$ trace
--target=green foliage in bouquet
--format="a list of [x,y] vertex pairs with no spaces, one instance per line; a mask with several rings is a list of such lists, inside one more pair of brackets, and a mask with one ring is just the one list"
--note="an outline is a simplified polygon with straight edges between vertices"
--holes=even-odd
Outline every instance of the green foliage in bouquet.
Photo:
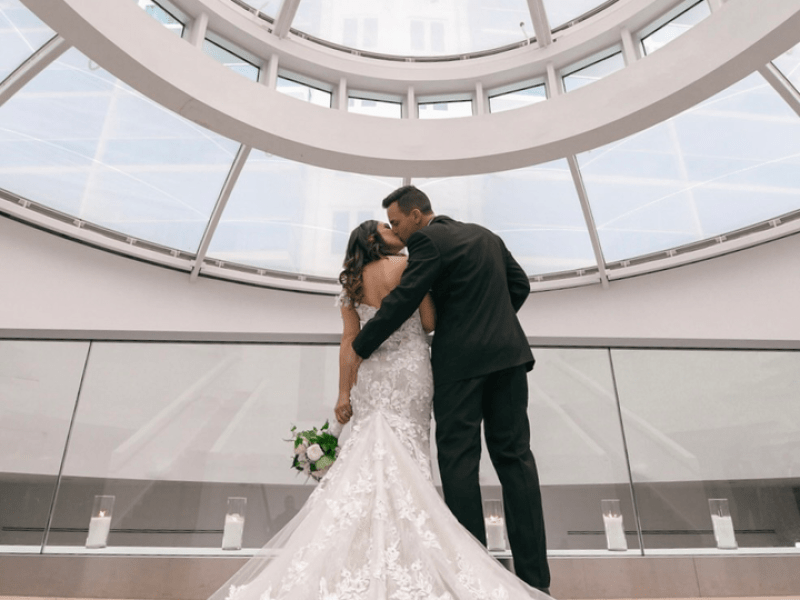
[[305,474],[319,481],[327,472],[337,458],[339,450],[338,439],[328,431],[329,424],[327,420],[319,430],[315,427],[309,430],[297,432],[297,428],[292,426],[294,456],[292,462],[292,468]]

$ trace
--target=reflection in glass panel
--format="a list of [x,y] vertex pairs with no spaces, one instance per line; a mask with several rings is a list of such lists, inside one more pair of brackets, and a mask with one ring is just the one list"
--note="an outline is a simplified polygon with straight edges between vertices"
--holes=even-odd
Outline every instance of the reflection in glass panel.
[[641,42],[645,55],[650,54],[660,48],[682,35],[698,23],[710,15],[710,8],[705,0],[701,1],[689,8],[649,35],[642,38]]
[[328,91],[321,90],[280,76],[277,78],[276,87],[277,91],[297,99],[327,108],[331,107],[332,94]]
[[537,463],[542,487],[549,550],[603,550],[607,549],[600,501],[610,498],[620,500],[628,548],[635,549],[639,546],[628,473],[608,353],[598,349],[534,349],[536,365],[528,377],[530,394],[528,413],[530,418],[532,447]]
[[400,178],[383,178],[329,170],[291,161],[253,149],[234,189],[209,247],[208,257],[272,270],[337,278],[341,270],[345,247],[351,230],[362,221],[368,219],[386,220],[385,212],[381,207],[382,199],[403,183]]
[[0,341],[0,550],[7,552],[40,551],[72,416],[89,347],[85,342]]
[[42,22],[18,0],[0,0],[0,51],[0,82],[4,79],[48,40],[54,36],[55,32]]
[[579,18],[588,12],[607,2],[607,0],[543,0],[548,21],[551,29],[555,29],[562,25]]
[[796,210],[800,208],[800,119],[757,72],[723,92],[671,119],[619,142],[578,155],[578,159],[605,257],[610,262],[674,247],[722,234]]
[[521,42],[526,38],[520,28],[521,21],[526,24],[528,31],[532,31],[530,14],[526,0],[473,0],[465,3],[443,2],[394,2],[390,0],[376,0],[366,3],[361,0],[343,0],[333,3],[320,0],[301,0],[292,27],[297,30],[336,44],[364,51],[407,56],[438,56],[468,53],[492,49]]
[[239,144],[211,132],[157,105],[112,76],[76,50],[69,50],[0,108],[0,152],[5,158],[0,168],[0,187],[67,214],[138,238],[187,251],[196,250]]
[[800,43],[782,55],[774,59],[773,63],[789,80],[792,83],[796,90],[800,90]]
[[348,101],[348,111],[350,112],[388,118],[394,118],[398,119],[402,117],[402,104],[399,102],[391,102],[367,99],[354,97],[350,97]]
[[220,45],[206,38],[203,43],[203,51],[210,56],[231,70],[255,82],[258,81],[259,73],[259,68],[243,58],[224,48]]
[[575,187],[566,160],[562,160],[517,170],[472,176],[437,179],[416,179],[412,181],[429,196],[435,213],[448,215],[458,220],[479,223],[500,235],[513,255],[529,275],[577,269],[595,265],[594,255]]
[[495,113],[527,106],[538,103],[547,99],[547,92],[544,84],[538,85],[489,97],[490,112]]
[[624,60],[621,52],[619,52],[576,70],[569,72],[562,77],[565,92],[569,92],[599,80],[611,74],[624,68]]
[[108,544],[110,548],[130,546],[220,548],[227,497],[247,497],[248,516],[244,536],[244,547],[260,547],[292,509],[297,510],[314,488],[289,467],[290,446],[286,441],[294,424],[301,428],[321,425],[332,413],[338,382],[338,348],[321,346],[94,343],[89,360],[47,546],[83,547],[94,495],[115,495],[114,512]]
[[138,5],[156,20],[163,24],[166,28],[179,36],[183,36],[184,25],[174,16],[157,3],[151,0],[137,0]]
[[715,548],[708,499],[728,499],[739,548],[794,547],[800,540],[800,510],[797,497],[800,481],[800,405],[795,399],[800,382],[800,356],[797,352],[629,350],[613,350],[612,355],[646,548]]
[[472,101],[451,101],[449,102],[421,102],[418,106],[418,115],[420,119],[433,119],[454,118],[472,116]]

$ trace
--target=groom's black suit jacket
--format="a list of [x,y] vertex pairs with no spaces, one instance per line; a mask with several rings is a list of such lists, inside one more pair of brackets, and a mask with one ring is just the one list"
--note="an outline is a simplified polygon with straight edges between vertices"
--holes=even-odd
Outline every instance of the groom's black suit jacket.
[[436,307],[437,320],[432,345],[432,363],[435,385],[476,377],[507,368],[525,364],[530,371],[534,361],[528,342],[516,315],[530,292],[528,277],[497,235],[478,225],[459,222],[445,216],[437,216],[429,224],[410,236],[407,242],[409,260],[398,287],[385,297],[377,314],[365,325],[352,344],[356,354],[367,359],[372,352],[408,319],[421,302],[425,294],[430,290]]

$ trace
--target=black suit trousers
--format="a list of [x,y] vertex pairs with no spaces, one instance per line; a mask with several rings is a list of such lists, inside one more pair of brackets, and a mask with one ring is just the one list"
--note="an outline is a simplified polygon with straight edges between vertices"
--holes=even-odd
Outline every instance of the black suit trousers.
[[479,464],[481,452],[480,434],[482,420],[488,450],[502,487],[506,521],[516,574],[524,581],[537,588],[548,588],[550,584],[543,513],[537,467],[530,446],[530,427],[527,413],[528,395],[526,368],[522,365],[474,378],[436,385],[433,404],[436,421],[436,436],[439,466],[446,503],[457,518],[478,540],[485,544],[486,538],[479,479]]

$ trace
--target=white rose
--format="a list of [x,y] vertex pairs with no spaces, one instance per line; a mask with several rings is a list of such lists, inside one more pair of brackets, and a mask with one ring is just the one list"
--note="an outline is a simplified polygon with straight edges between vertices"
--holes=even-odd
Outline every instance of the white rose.
[[309,459],[313,462],[315,462],[321,458],[325,454],[321,448],[318,444],[312,444],[307,450],[307,455]]
[[300,455],[306,452],[307,448],[307,444],[306,443],[302,443],[297,446],[296,446],[294,450],[295,454]]

